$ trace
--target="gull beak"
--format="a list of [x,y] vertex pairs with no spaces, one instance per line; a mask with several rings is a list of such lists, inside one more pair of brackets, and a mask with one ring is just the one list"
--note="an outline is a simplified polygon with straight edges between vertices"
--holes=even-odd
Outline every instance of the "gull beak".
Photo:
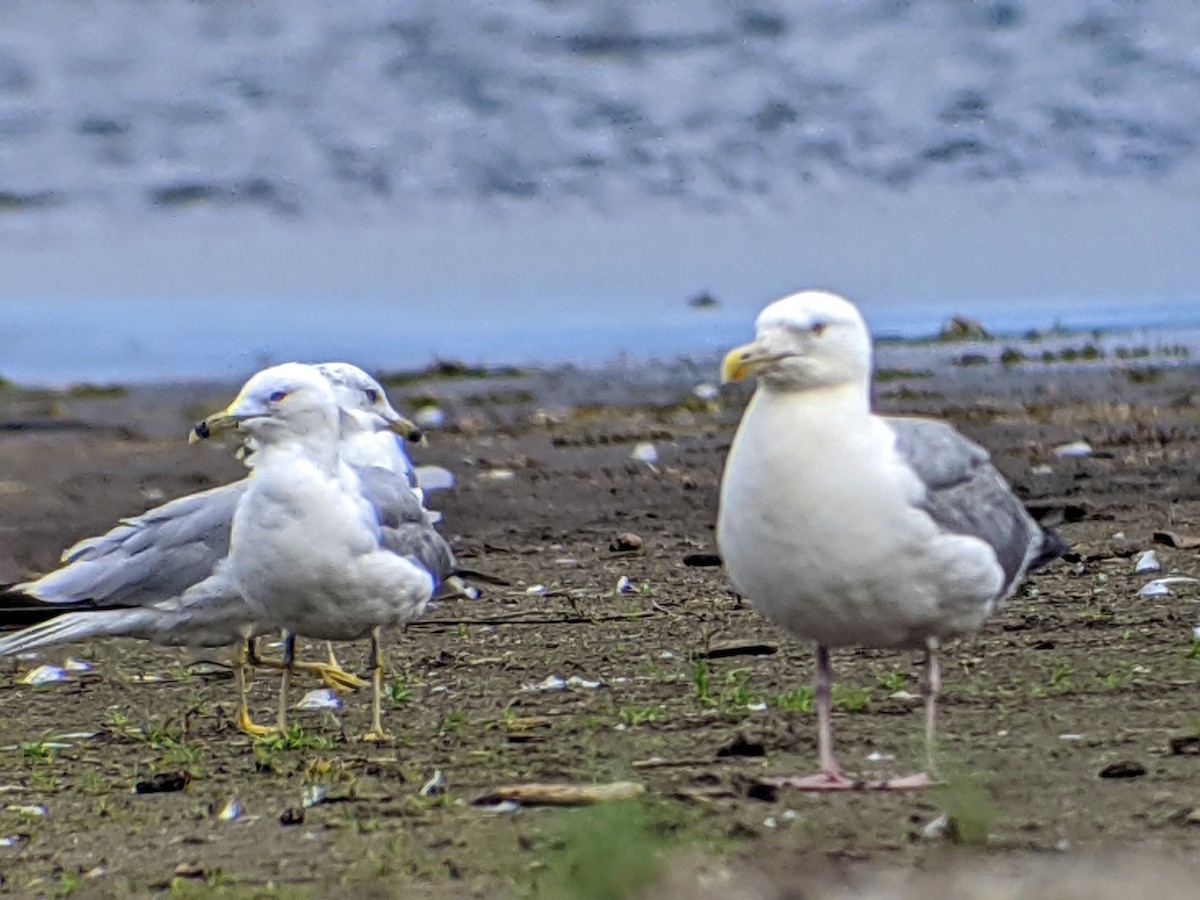
[[194,426],[189,436],[189,443],[222,436],[236,430],[241,422],[266,415],[267,411],[259,400],[239,394],[226,408],[205,418]]
[[720,383],[736,382],[757,373],[773,363],[785,358],[787,354],[780,354],[772,351],[757,340],[734,348],[724,356],[720,369]]
[[423,441],[423,434],[420,428],[415,422],[400,414],[393,409],[389,408],[384,417],[388,424],[388,428],[409,442],[414,443],[419,443]]

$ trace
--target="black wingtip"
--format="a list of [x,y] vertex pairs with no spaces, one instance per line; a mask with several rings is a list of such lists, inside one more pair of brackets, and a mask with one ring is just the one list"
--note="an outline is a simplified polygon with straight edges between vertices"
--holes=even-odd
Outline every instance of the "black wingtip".
[[1029,565],[1030,570],[1042,567],[1070,551],[1070,545],[1058,533],[1050,529],[1043,529],[1041,549]]

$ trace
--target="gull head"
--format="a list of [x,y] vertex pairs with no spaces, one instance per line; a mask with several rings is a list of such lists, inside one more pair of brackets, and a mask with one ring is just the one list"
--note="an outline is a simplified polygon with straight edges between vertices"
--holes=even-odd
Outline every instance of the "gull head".
[[389,402],[385,391],[378,381],[357,366],[342,362],[321,363],[314,366],[327,380],[332,387],[345,422],[360,430],[372,432],[391,430],[411,442],[420,442],[422,438],[421,430],[416,424],[396,411]]
[[296,439],[311,439],[330,442],[337,441],[339,426],[338,405],[333,389],[324,376],[312,366],[296,363],[287,363],[260,371],[250,378],[230,405],[223,410],[207,417],[195,426],[192,439],[221,435],[235,429],[260,447]]
[[857,308],[848,300],[832,292],[809,290],[787,296],[768,305],[756,319],[756,340],[733,349],[725,355],[721,368],[721,382],[738,381],[755,374],[766,387],[779,390],[808,390],[847,384],[866,384],[870,375],[871,343],[865,323]]

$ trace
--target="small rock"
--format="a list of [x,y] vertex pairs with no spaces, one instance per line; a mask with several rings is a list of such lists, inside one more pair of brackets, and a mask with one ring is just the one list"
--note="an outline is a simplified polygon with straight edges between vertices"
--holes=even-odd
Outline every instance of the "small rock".
[[42,685],[64,681],[67,676],[66,671],[62,668],[50,665],[41,665],[30,671],[20,679],[20,683],[31,685]]
[[942,837],[945,833],[949,824],[949,818],[947,814],[943,813],[921,827],[921,836],[926,839],[936,839]]
[[1099,777],[1104,779],[1133,778],[1144,776],[1147,772],[1145,766],[1136,761],[1126,760],[1113,763],[1100,770]]
[[303,808],[289,807],[279,817],[280,824],[284,826],[289,826],[303,824],[305,820],[305,812]]
[[136,783],[133,791],[137,794],[165,793],[182,791],[194,780],[190,772],[183,771],[168,773],[159,773],[148,779]]
[[314,784],[305,790],[302,799],[302,804],[305,809],[321,804],[326,799],[327,791],[323,784]]
[[714,400],[718,397],[720,392],[717,386],[709,382],[703,382],[694,386],[691,393],[698,399],[706,402]]
[[616,591],[622,594],[627,593],[632,590],[632,583],[628,577],[629,576],[622,575],[619,579],[616,586]]
[[643,539],[637,534],[629,532],[619,534],[613,538],[609,545],[609,549],[614,552],[629,552],[636,551],[642,548],[643,544]]

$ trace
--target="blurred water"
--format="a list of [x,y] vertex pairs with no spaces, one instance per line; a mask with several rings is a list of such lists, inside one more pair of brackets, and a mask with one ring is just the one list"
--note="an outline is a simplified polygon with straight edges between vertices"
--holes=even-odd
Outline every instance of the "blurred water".
[[[457,0],[451,2],[172,0],[13,0],[0,6],[0,286],[0,375],[28,381],[148,379],[241,374],[264,360],[343,357],[389,368],[423,364],[436,354],[489,362],[680,353],[724,345],[748,332],[755,310],[775,295],[817,283],[859,299],[879,333],[929,333],[951,312],[966,312],[1003,331],[1065,323],[1088,327],[1196,323],[1200,117],[1200,5],[1164,0],[1118,3],[1089,0],[815,0],[801,5],[760,0]],[[723,302],[718,311],[692,312],[686,300],[707,291]]]

